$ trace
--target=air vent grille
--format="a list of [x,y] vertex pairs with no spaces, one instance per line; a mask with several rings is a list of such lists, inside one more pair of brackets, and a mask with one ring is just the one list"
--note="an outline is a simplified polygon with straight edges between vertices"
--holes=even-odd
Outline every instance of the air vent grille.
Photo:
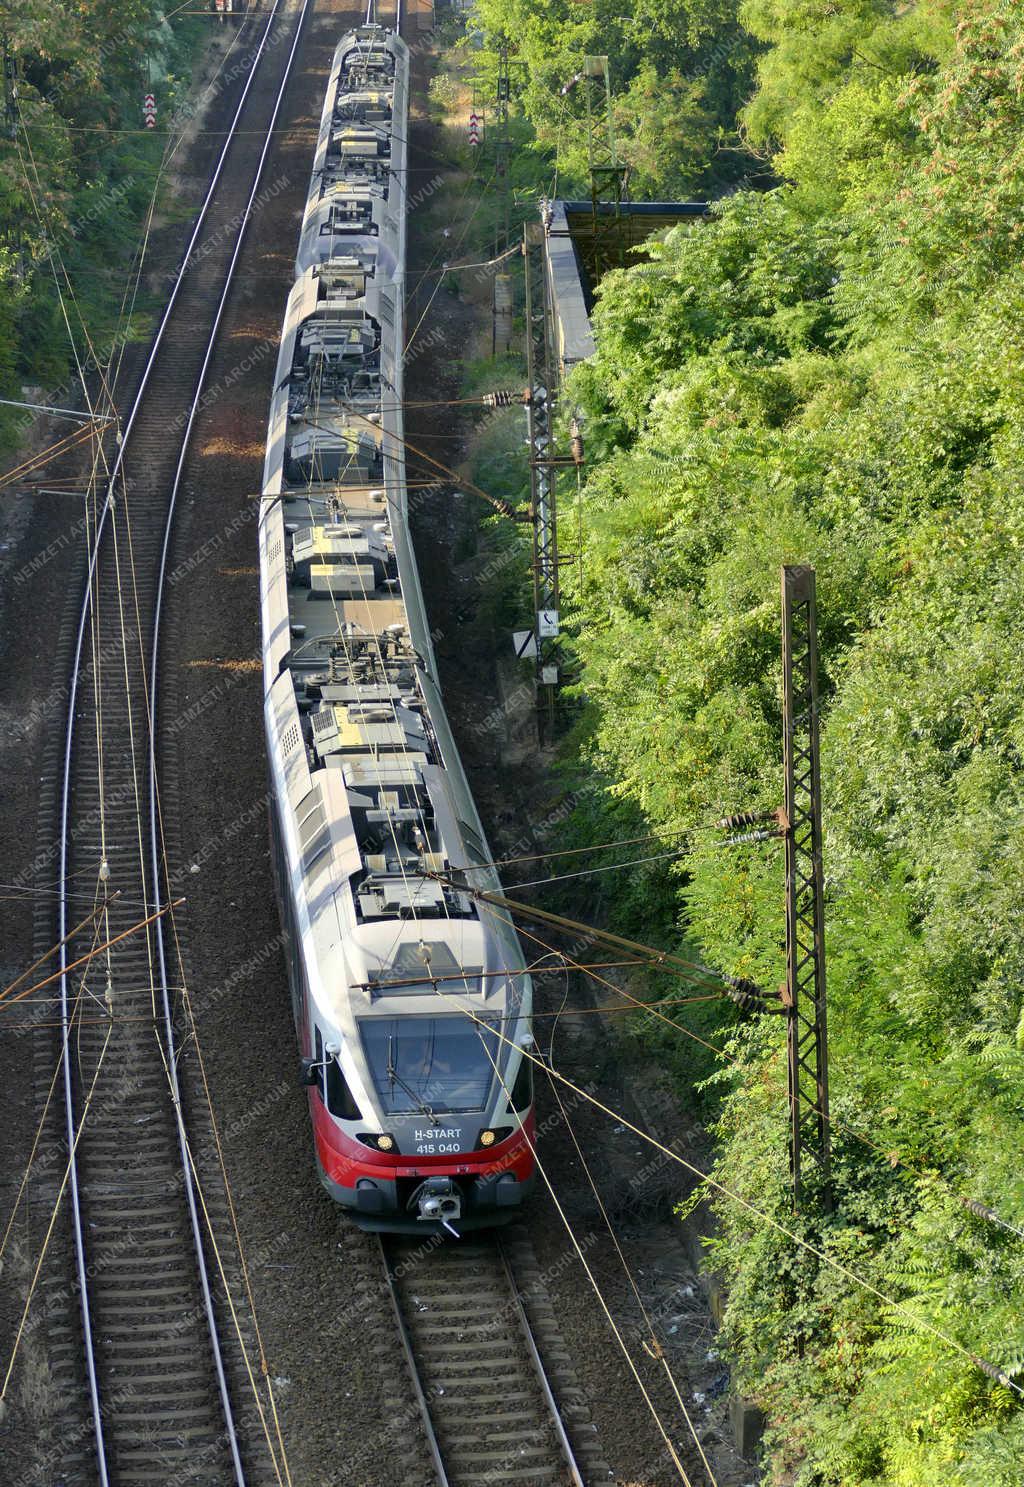
[[326,823],[326,818],[322,806],[318,806],[300,826],[300,844],[303,854],[307,852],[315,839]]
[[308,874],[316,862],[320,858],[330,845],[330,830],[325,827],[311,839],[308,848],[302,853],[301,868],[304,875]]

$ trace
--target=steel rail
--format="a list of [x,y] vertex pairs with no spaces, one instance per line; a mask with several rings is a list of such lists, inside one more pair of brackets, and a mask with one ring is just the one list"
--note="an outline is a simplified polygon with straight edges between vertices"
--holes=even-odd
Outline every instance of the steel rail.
[[[587,1487],[564,1423],[516,1280],[512,1264],[500,1237],[495,1235],[491,1240],[508,1288],[505,1305],[518,1327],[568,1474],[567,1481],[574,1487]],[[379,1252],[395,1321],[423,1425],[438,1487],[459,1487],[449,1476],[416,1357],[415,1343],[404,1314],[396,1277],[388,1251],[386,1234],[377,1234]]]
[[[111,469],[102,510],[96,524],[73,653],[66,723],[60,814],[60,895],[58,916],[61,951],[61,1020],[65,1131],[69,1149],[68,1176],[85,1357],[100,1487],[110,1487],[101,1395],[95,1352],[84,1229],[79,1186],[67,975],[68,864],[73,751],[79,682],[85,634],[92,606],[92,587],[103,535],[126,449],[197,241],[221,177],[244,108],[284,0],[275,0],[256,50],[226,136],[146,360],[126,424],[120,429],[116,455]],[[200,1232],[177,1079],[167,983],[163,974],[163,999],[177,1128],[182,1153],[184,1181],[195,1241],[196,1261],[236,1487],[246,1487]],[[294,43],[274,106],[274,121],[289,77],[295,50]],[[305,0],[296,29],[296,44],[309,0]],[[266,144],[257,169],[257,184],[266,154]]]
[[439,1487],[450,1487],[429,1407],[417,1367],[412,1340],[402,1309],[395,1278],[388,1254],[384,1236],[379,1234],[378,1239],[380,1257],[386,1279],[394,1318],[408,1367],[414,1394],[416,1399]]
[[[168,502],[156,589],[151,648],[148,705],[149,737],[149,797],[151,864],[154,896],[158,905],[161,899],[161,864],[164,860],[162,823],[157,788],[158,663],[164,587],[178,494],[200,402],[253,206],[273,137],[273,133],[304,27],[310,0],[303,1],[249,194],[240,223],[189,410]],[[239,1482],[243,1480],[218,1339],[192,1175],[179,1084],[163,918],[156,919],[155,933],[170,1081],[186,1186],[186,1194],[219,1380]]]
[[565,1458],[573,1487],[585,1487],[567,1432],[546,1372],[509,1258],[501,1239],[497,1238],[496,1243],[512,1296],[514,1306],[539,1383],[549,1408],[554,1429]]

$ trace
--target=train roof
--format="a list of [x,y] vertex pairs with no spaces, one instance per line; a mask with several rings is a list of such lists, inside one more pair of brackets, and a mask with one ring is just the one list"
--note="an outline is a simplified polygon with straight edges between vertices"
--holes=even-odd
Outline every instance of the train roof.
[[376,26],[343,37],[334,55],[280,348],[269,424],[259,531],[266,726],[284,863],[310,994],[327,1020],[351,1038],[364,1017],[433,1015],[464,1008],[513,1021],[529,1013],[530,982],[508,917],[475,901],[468,888],[500,886],[439,694],[432,644],[408,527],[402,407],[405,232],[405,140],[391,128],[396,108],[406,107],[409,53],[401,39]]

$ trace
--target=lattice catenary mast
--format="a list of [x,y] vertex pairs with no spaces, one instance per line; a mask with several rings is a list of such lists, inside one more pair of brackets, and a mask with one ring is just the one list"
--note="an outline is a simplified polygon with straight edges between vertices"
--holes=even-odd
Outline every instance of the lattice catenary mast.
[[794,1201],[799,1207],[811,1170],[823,1205],[831,1207],[828,1071],[820,785],[815,572],[808,566],[785,566],[782,571],[782,624],[784,755],[785,790],[786,936],[787,976],[783,996],[786,1012],[791,1129],[790,1159]]
[[544,228],[541,223],[527,223],[523,239],[528,390],[527,414],[533,535],[534,631],[535,640],[538,711],[552,719],[558,679],[559,573],[555,480],[558,461],[552,450],[553,397],[550,374],[546,308],[543,282]]
[[625,196],[628,168],[619,159],[615,142],[608,56],[589,55],[584,58],[581,80],[585,90],[587,135],[592,217],[592,245],[589,264],[591,282],[594,286],[609,268],[620,266],[624,263],[625,236],[622,204]]

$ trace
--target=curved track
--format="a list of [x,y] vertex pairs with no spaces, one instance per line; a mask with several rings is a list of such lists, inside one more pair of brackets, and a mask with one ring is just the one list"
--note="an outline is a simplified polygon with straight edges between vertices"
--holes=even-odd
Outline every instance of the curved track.
[[383,1267],[439,1487],[498,1487],[505,1483],[545,1487],[559,1483],[584,1487],[585,1479],[545,1368],[538,1340],[505,1242],[495,1236],[475,1237],[450,1244],[379,1235]]
[[[84,1359],[83,1426],[58,1445],[68,1487],[260,1484],[281,1480],[252,1408],[247,1372],[233,1328],[224,1329],[224,1288],[209,1238],[230,1235],[223,1196],[193,1180],[209,1168],[210,1125],[199,1103],[186,1125],[177,1069],[188,1043],[169,920],[160,920],[91,962],[85,979],[68,964],[88,948],[92,927],[61,952],[65,1135],[71,1154],[68,1195],[81,1322],[73,1350]],[[99,890],[119,895],[96,921],[100,941],[124,933],[179,893],[166,882],[156,781],[156,738],[161,600],[179,481],[245,227],[309,2],[280,0],[251,45],[263,58],[251,70],[211,184],[174,286],[116,448],[86,587],[73,632],[69,698],[58,775],[61,899],[54,928],[62,939],[92,908],[102,862],[110,870]],[[388,1283],[438,1481],[453,1487],[607,1481],[582,1394],[569,1371],[540,1283],[516,1284],[530,1270],[511,1241],[475,1240],[432,1253],[387,1238],[381,1241]]]
[[[197,1190],[193,1155],[212,1138],[208,1119],[187,1131],[178,1080],[177,992],[164,943],[163,920],[135,932],[74,976],[67,973],[83,942],[61,947],[62,1078],[69,1159],[68,1188],[81,1314],[81,1338],[95,1452],[96,1481],[106,1484],[243,1483],[265,1478],[270,1460],[265,1446],[248,1462],[230,1380],[240,1370],[235,1337],[222,1344],[209,1230],[221,1208]],[[117,894],[88,930],[102,944],[167,905],[154,748],[161,590],[184,456],[241,245],[308,8],[278,0],[267,16],[257,15],[246,81],[116,447],[96,528],[74,646],[65,729],[59,819],[61,893],[57,929],[62,942],[100,894]]]

